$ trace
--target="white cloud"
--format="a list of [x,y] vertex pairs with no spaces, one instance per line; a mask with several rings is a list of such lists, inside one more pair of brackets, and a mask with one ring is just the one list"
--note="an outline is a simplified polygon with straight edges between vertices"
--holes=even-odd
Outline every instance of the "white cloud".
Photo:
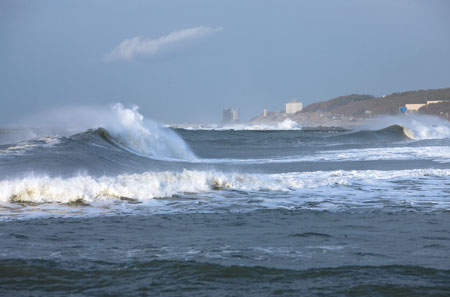
[[105,55],[105,61],[122,60],[129,60],[138,55],[154,55],[167,45],[177,43],[186,40],[198,39],[222,30],[222,27],[215,28],[200,26],[201,27],[189,28],[174,32],[156,39],[147,39],[140,37],[135,37],[124,40],[111,51]]

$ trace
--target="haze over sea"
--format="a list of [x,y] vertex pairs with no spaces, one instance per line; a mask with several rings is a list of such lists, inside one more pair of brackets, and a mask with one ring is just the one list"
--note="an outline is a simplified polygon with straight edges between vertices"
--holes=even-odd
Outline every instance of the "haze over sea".
[[[171,129],[147,120],[136,108],[116,104],[97,112],[99,116],[83,123],[88,128],[50,124],[44,128],[4,129],[0,134],[0,295],[9,296],[180,296],[258,296],[341,295],[364,296],[394,295],[415,296],[449,294],[450,210],[450,123],[436,118],[417,116],[394,117],[376,120],[377,129],[308,129],[289,122],[275,126],[240,126],[217,129]],[[85,110],[71,116],[78,118],[91,111]]]

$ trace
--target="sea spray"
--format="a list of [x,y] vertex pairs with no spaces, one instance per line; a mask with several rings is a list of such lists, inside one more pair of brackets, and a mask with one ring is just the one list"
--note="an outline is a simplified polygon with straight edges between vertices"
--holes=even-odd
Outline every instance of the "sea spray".
[[152,121],[144,120],[144,116],[138,112],[138,107],[134,105],[131,109],[125,108],[122,104],[118,103],[112,106],[112,110],[116,120],[104,126],[109,132],[116,142],[124,147],[137,153],[161,159],[169,158],[174,159],[190,160],[191,161],[197,159],[185,142],[172,130],[164,127]]
[[405,115],[391,116],[387,115],[379,116],[372,120],[365,122],[359,128],[373,130],[377,130],[394,125],[399,125],[405,127],[412,132],[414,140],[433,139],[437,139],[450,138],[450,122],[434,116],[415,114],[409,114]]
[[286,118],[286,119],[279,123],[278,124],[277,126],[279,130],[293,130],[300,129],[301,127],[298,123],[294,121],[289,118]]
[[[39,113],[21,120],[15,124],[24,127],[34,127],[30,130],[35,138],[49,136],[68,136],[91,129],[104,128],[112,138],[113,141],[128,150],[141,155],[157,159],[176,159],[194,161],[196,157],[188,146],[172,129],[164,127],[158,123],[144,118],[138,111],[139,107],[134,105],[130,108],[126,108],[122,103],[116,103],[108,107],[92,106],[74,106],[56,109]],[[29,140],[29,135],[20,140]]]
[[226,131],[230,130],[239,131],[278,131],[297,130],[301,130],[302,126],[298,123],[289,118],[287,118],[281,122],[259,123],[245,123],[226,125],[222,126],[215,124],[194,125],[190,124],[178,124],[170,125],[169,127],[187,130],[205,130]]

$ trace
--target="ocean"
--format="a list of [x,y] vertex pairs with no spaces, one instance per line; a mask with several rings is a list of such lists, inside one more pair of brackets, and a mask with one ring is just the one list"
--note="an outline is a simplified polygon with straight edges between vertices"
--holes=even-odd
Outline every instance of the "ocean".
[[11,127],[0,129],[0,296],[450,296],[450,122],[423,116],[380,117],[351,128],[321,127],[302,127],[288,120],[276,125],[193,126],[165,127],[145,119],[138,110],[117,104],[96,122],[90,116],[76,125],[66,123],[27,127]]

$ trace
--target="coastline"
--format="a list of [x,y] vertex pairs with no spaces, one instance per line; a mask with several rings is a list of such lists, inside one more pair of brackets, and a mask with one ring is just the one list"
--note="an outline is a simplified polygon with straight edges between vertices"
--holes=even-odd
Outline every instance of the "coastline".
[[315,112],[299,112],[295,114],[288,114],[281,112],[269,112],[266,117],[259,115],[250,120],[248,124],[257,124],[276,125],[283,122],[287,119],[291,120],[304,127],[318,128],[321,127],[340,127],[345,129],[360,125],[369,119],[367,118],[355,117],[340,115],[342,116],[335,115],[331,113],[325,112],[321,113]]

